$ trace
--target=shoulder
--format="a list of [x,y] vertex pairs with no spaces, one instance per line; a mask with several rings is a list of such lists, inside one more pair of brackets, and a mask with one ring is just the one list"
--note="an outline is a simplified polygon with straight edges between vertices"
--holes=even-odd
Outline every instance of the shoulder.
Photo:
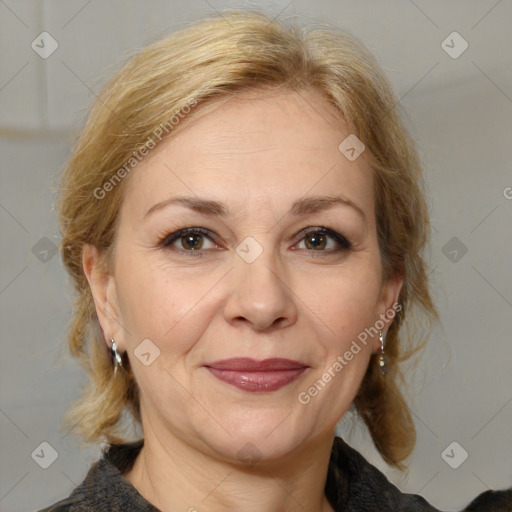
[[80,505],[75,500],[70,498],[66,498],[46,508],[40,510],[37,512],[79,512],[81,509],[76,505]]
[[387,479],[385,475],[369,462],[357,451],[339,437],[335,437],[331,454],[326,491],[335,497],[335,502],[339,510],[356,511],[363,510],[370,512],[392,511],[397,512],[441,512],[431,505],[422,496],[403,493]]
[[508,512],[512,511],[512,488],[507,490],[497,491],[487,491],[481,494],[471,502],[464,512]]
[[143,444],[142,440],[136,442],[117,445],[110,445],[101,458],[93,464],[82,483],[73,490],[69,497],[58,502],[38,512],[154,512],[158,510],[143,498],[131,484],[123,477],[123,473],[132,466]]
[[[340,510],[369,512],[373,511],[416,512],[441,512],[422,497],[418,495],[403,493],[386,478],[384,474],[371,464],[358,452],[337,436],[334,440],[329,467],[328,479],[326,490],[336,497]],[[488,491],[478,495],[462,512],[512,512],[512,488],[501,491]]]
[[83,484],[73,490],[70,496],[59,501],[43,509],[36,511],[39,512],[89,512],[95,509],[91,505],[88,499],[80,492]]

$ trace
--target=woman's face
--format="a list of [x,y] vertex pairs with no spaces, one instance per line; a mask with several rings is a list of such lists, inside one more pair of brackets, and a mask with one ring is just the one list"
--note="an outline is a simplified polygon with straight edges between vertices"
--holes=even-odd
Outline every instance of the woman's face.
[[[238,96],[188,125],[158,147],[131,172],[118,224],[113,275],[100,277],[88,273],[105,337],[113,337],[121,351],[127,351],[140,391],[145,434],[174,437],[210,455],[231,460],[242,459],[249,447],[260,457],[271,459],[283,457],[295,448],[331,434],[357,393],[371,356],[380,347],[378,336],[364,335],[396,302],[401,284],[399,279],[383,283],[376,231],[372,177],[364,152],[354,160],[352,150],[343,155],[338,146],[351,133],[344,122],[334,119],[328,105],[316,92],[286,92]],[[287,359],[294,363],[278,361],[257,365],[267,359]],[[255,367],[244,361],[224,361],[249,357]]]

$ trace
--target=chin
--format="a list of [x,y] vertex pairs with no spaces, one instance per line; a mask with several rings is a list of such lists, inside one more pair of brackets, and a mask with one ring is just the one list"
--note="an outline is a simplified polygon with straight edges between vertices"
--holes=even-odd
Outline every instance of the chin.
[[261,411],[251,411],[242,417],[233,418],[225,423],[222,428],[217,429],[217,435],[213,437],[211,430],[203,439],[218,455],[224,459],[248,465],[252,465],[260,461],[277,461],[284,458],[306,442],[309,436],[304,429],[304,421],[302,417],[300,430],[296,422],[292,420],[292,415],[284,408],[277,414],[275,409],[266,413]]
[[286,457],[296,449],[300,444],[285,436],[281,438],[270,439],[264,435],[256,436],[236,436],[224,445],[218,446],[214,446],[215,451],[223,458],[240,465],[252,466],[266,462],[273,462],[281,460]]

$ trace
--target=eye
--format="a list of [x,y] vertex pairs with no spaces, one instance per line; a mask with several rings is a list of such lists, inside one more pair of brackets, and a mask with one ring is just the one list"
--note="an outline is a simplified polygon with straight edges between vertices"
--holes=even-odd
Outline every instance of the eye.
[[[351,243],[341,234],[327,228],[320,227],[316,228],[309,228],[301,234],[302,236],[298,245],[301,249],[320,252],[337,252],[351,249]],[[302,243],[303,247],[300,247]]]
[[[194,253],[198,256],[205,251],[215,249],[221,249],[215,241],[211,232],[205,228],[195,227],[181,229],[168,235],[159,243],[161,247],[179,252],[190,253]],[[304,229],[297,237],[299,241],[297,245],[297,249],[303,249],[314,252],[335,253],[343,251],[350,250],[352,246],[350,242],[341,234],[328,228],[320,227]]]
[[187,252],[205,250],[218,248],[218,246],[212,239],[210,231],[203,228],[186,228],[177,231],[166,236],[161,243],[161,247],[172,248],[181,251]]

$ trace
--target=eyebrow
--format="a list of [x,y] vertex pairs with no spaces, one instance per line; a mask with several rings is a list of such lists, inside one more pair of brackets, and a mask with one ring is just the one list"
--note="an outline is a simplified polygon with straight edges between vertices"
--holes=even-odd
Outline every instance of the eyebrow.
[[[358,213],[366,224],[367,218],[363,209],[350,199],[342,196],[309,196],[311,197],[302,198],[294,202],[290,210],[290,214],[294,216],[298,216],[315,213],[327,210],[337,206],[348,206]],[[181,205],[201,214],[212,216],[228,216],[228,210],[222,203],[212,200],[197,197],[181,196],[162,201],[154,205],[145,213],[144,218],[156,212],[175,204]]]

